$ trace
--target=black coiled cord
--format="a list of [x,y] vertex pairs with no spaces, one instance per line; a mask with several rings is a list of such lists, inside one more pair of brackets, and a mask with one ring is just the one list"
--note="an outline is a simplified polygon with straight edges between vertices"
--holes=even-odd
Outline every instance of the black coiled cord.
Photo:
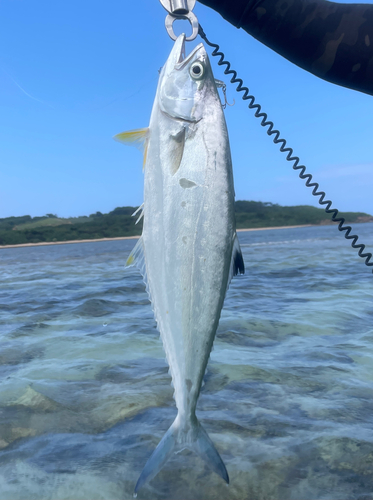
[[344,225],[345,219],[342,217],[337,218],[338,210],[331,207],[332,203],[330,200],[324,200],[326,194],[322,191],[318,191],[319,187],[318,183],[312,182],[312,174],[306,173],[306,166],[299,165],[300,161],[299,157],[293,156],[293,149],[286,146],[286,140],[281,138],[279,130],[273,130],[274,126],[273,122],[267,119],[267,114],[261,111],[261,106],[255,103],[255,97],[249,94],[249,89],[243,85],[243,80],[237,77],[237,72],[231,69],[231,64],[225,60],[225,55],[220,50],[219,45],[210,42],[207,38],[200,24],[199,27],[199,35],[209,46],[214,48],[212,55],[220,57],[218,65],[225,65],[224,75],[233,75],[230,81],[233,84],[237,83],[236,92],[245,92],[242,96],[242,100],[250,100],[248,107],[255,110],[255,117],[262,118],[260,123],[263,127],[267,127],[267,133],[269,136],[274,135],[273,142],[280,145],[280,152],[287,153],[286,160],[293,163],[293,170],[300,170],[299,177],[306,180],[305,185],[308,187],[313,188],[312,193],[314,196],[319,197],[319,204],[323,206],[326,213],[332,214],[332,221],[338,223],[338,230],[344,233],[345,239],[352,240],[351,246],[358,250],[358,255],[365,259],[366,266],[373,266],[373,262],[369,262],[372,258],[372,253],[363,253],[365,249],[365,244],[357,244],[358,236],[349,234],[352,230],[351,226]]

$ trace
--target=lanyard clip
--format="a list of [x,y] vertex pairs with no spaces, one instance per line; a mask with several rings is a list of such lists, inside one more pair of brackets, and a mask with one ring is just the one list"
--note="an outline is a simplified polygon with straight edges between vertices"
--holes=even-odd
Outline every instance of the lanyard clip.
[[196,16],[192,12],[195,5],[196,0],[160,0],[163,7],[167,10],[168,14],[166,17],[165,23],[166,29],[171,39],[176,40],[177,38],[173,31],[173,24],[176,19],[186,19],[190,22],[192,29],[192,34],[188,37],[186,37],[186,41],[192,41],[197,37],[199,24]]

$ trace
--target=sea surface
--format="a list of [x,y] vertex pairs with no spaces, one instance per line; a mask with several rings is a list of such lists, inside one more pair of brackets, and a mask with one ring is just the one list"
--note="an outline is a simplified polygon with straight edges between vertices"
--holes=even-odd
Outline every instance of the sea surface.
[[[198,406],[198,416],[222,456],[230,477],[230,485],[226,484],[193,453],[186,450],[173,456],[161,472],[137,494],[139,499],[155,500],[326,500],[373,499],[373,274],[334,226],[244,232],[239,233],[247,274],[234,278],[228,292]],[[136,268],[125,269],[123,264],[137,240],[129,240],[4,249],[0,250],[0,500],[132,500],[133,489],[144,464],[176,416],[169,370],[142,279]],[[362,241],[373,251],[373,223],[354,225]]]

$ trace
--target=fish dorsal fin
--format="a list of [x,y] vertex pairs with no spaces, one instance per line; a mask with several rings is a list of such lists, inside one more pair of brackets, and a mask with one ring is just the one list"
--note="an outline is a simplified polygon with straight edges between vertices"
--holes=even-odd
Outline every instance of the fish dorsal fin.
[[179,168],[182,160],[185,145],[186,135],[186,131],[185,127],[182,127],[174,133],[169,135],[169,140],[166,147],[162,148],[160,152],[160,156],[162,164],[168,169],[172,176],[175,174]]
[[132,130],[115,135],[113,138],[115,140],[126,145],[134,146],[144,153],[143,169],[146,163],[148,143],[149,135],[149,128],[144,128],[142,129],[138,129]]
[[233,277],[239,274],[245,274],[245,268],[242,254],[237,235],[235,232],[233,243],[232,254],[229,274],[227,286],[227,289]]

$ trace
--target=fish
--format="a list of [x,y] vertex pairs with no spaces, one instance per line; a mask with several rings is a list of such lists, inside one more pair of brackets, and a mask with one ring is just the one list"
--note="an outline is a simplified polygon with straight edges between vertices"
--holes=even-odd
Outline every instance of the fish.
[[187,57],[185,53],[185,34],[181,34],[176,40],[167,60],[161,71],[148,127],[118,134],[113,139],[128,145],[141,146],[144,152],[144,202],[140,216],[144,218],[142,234],[127,261],[126,266],[136,265],[142,274],[170,369],[174,391],[174,397],[178,413],[174,421],[146,463],[135,487],[135,493],[159,472],[173,453],[187,448],[197,453],[211,469],[229,484],[229,477],[223,461],[207,433],[196,417],[196,406],[219,321],[227,289],[233,276],[246,272],[236,230],[234,204],[235,198],[231,155],[227,127],[216,84],[207,53],[202,43],[195,47]]

